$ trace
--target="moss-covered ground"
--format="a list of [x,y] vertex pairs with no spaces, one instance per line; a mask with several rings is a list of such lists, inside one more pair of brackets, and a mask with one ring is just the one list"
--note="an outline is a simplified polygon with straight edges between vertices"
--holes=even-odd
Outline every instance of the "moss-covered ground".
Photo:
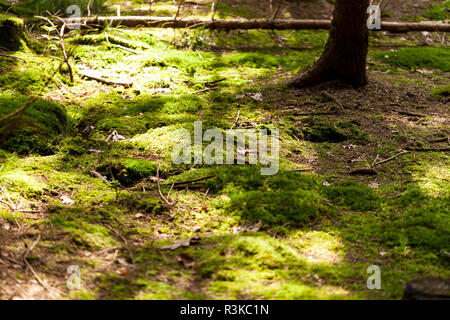
[[[107,78],[132,81],[132,87],[107,85],[76,75],[72,84],[63,63],[49,56],[62,57],[46,40],[28,50],[7,53],[15,58],[0,56],[0,118],[21,106],[33,94],[42,97],[27,110],[1,142],[0,157],[0,243],[0,298],[117,299],[400,299],[406,282],[421,276],[449,277],[450,212],[448,140],[449,110],[449,47],[436,42],[431,46],[414,47],[422,39],[414,33],[405,40],[381,35],[372,36],[369,58],[370,85],[358,91],[336,83],[300,90],[287,89],[282,82],[312,64],[320,55],[328,35],[321,31],[285,31],[211,32],[204,30],[139,29],[131,30],[121,28],[92,32],[75,32],[66,40],[75,71],[94,71]],[[176,128],[193,129],[193,122],[203,120],[203,129],[216,128],[227,131],[230,127],[280,130],[280,170],[276,176],[261,176],[258,165],[173,165],[171,158]],[[382,290],[367,290],[367,266],[381,266]],[[80,266],[82,285],[78,291],[66,288],[67,266]],[[374,167],[378,175],[364,176],[349,174],[354,169],[367,167],[414,147],[423,151],[411,151]],[[23,252],[40,234],[40,239],[27,259],[47,288],[40,285],[22,261]],[[177,202],[171,207],[158,194],[156,173],[159,163],[162,192]],[[218,14],[225,17],[250,14],[234,12],[224,4]],[[171,187],[173,183],[215,175],[212,179]],[[125,139],[117,142],[105,141],[114,130]]]

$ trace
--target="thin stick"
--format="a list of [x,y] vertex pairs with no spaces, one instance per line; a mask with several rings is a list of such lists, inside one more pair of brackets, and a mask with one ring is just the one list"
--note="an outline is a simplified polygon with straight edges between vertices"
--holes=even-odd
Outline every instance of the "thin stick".
[[37,97],[32,97],[21,107],[15,111],[7,115],[0,119],[0,122],[3,122],[9,119],[14,117],[23,112],[31,105],[37,100]]
[[179,0],[179,2],[176,14],[174,18],[175,22],[176,21],[179,15],[181,8],[181,7],[184,2],[184,0]]
[[170,200],[170,194],[174,186],[174,183],[172,184],[167,196],[167,199]]
[[159,194],[162,199],[167,205],[172,206],[176,204],[176,202],[173,203],[166,199],[162,193],[159,178],[159,173],[160,165],[158,162],[157,171],[157,176],[156,174],[158,190]]
[[133,265],[134,263],[134,255],[130,247],[129,246],[127,239],[119,232],[114,229],[110,226],[106,224],[103,225],[106,227],[115,234],[123,241],[132,261]]
[[65,48],[64,37],[64,32],[66,25],[66,24],[62,18],[56,17],[56,18],[60,20],[63,24],[61,27],[59,35],[60,39],[60,44],[64,59],[69,69],[69,73],[71,82],[74,82],[73,69],[71,65]]
[[[217,176],[218,175],[212,175],[208,176],[201,178],[191,180],[176,182],[173,183],[173,186],[178,186],[186,184],[189,184],[206,180],[211,179]],[[158,179],[158,176],[157,177]]]
[[77,72],[82,76],[91,80],[93,80],[104,83],[108,85],[118,85],[123,86],[127,88],[131,87],[134,84],[131,82],[124,82],[112,80],[105,79],[82,71]]
[[409,153],[411,152],[408,151],[403,151],[387,159],[377,162],[372,165],[372,167],[379,165],[380,165],[387,162],[392,160],[404,154]]
[[89,0],[88,4],[87,5],[87,10],[88,16],[89,18],[91,14],[90,7],[92,0]]
[[450,151],[450,148],[417,148],[407,147],[407,150],[411,151],[422,152],[446,152]]
[[240,118],[240,110],[238,110],[237,116],[231,128],[230,129],[230,130],[234,129],[235,125],[236,127]]
[[33,275],[36,279],[37,281],[44,289],[49,290],[49,288],[40,278],[28,261],[28,257],[31,253],[40,240],[41,238],[41,233],[40,235],[39,233],[37,238],[27,250],[24,255],[23,258],[24,264],[25,262],[26,267],[28,267]]
[[213,0],[212,6],[211,9],[211,21],[214,21],[214,18],[217,11],[220,0]]
[[17,57],[13,56],[3,53],[0,52],[0,56],[5,57],[11,58],[17,60],[25,61],[27,60]]
[[377,162],[379,158],[379,154],[378,153],[375,159],[372,163],[371,167],[373,168],[374,166]]
[[332,95],[326,92],[323,92],[322,95],[333,101],[339,106],[342,111],[344,111],[344,108],[340,101],[335,97]]

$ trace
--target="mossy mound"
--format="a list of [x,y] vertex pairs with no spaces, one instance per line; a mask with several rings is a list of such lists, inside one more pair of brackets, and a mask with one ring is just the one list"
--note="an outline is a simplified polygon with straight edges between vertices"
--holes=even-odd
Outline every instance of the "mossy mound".
[[122,186],[129,187],[134,185],[145,178],[156,175],[157,164],[154,162],[145,160],[137,159],[127,159],[124,161],[120,160],[110,164],[106,164],[101,166],[97,168],[97,171],[106,176],[108,180],[116,179]]
[[12,51],[16,51],[24,49],[26,46],[26,38],[23,29],[24,25],[23,20],[12,15],[0,14],[0,46]]
[[[0,139],[0,148],[20,154],[26,154],[32,152],[44,155],[53,154],[52,140],[63,133],[68,123],[68,118],[64,107],[55,103],[40,99],[31,105],[25,112],[22,117],[15,117],[12,121],[16,121],[13,128],[4,132]],[[0,95],[0,118],[20,108],[29,98],[25,96],[15,96],[8,94]],[[1,127],[5,126],[5,123],[0,123]]]
[[341,142],[349,140],[356,142],[363,142],[367,140],[367,134],[361,131],[355,123],[347,121],[343,121],[331,119],[310,117],[302,121],[305,125],[301,130],[305,140],[313,142]]

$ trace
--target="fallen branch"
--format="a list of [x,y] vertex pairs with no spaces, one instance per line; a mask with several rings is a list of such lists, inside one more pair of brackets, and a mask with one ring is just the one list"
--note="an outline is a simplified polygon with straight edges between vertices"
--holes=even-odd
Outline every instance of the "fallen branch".
[[10,55],[0,52],[0,56],[5,57],[11,58],[15,60],[18,60],[25,61],[27,60],[14,56]]
[[450,148],[419,148],[407,147],[406,149],[410,151],[423,152],[446,152],[450,151]]
[[301,172],[299,173],[304,172],[309,172],[315,170],[311,168],[305,168],[303,169],[295,169],[290,171],[295,172]]
[[84,71],[78,71],[79,74],[84,77],[88,79],[93,80],[104,83],[108,85],[118,85],[126,87],[124,88],[128,88],[132,87],[133,83],[131,82],[126,82],[115,80],[110,80],[100,77],[96,76]]
[[[217,176],[218,175],[210,175],[205,177],[196,179],[184,181],[175,182],[174,181],[173,186],[178,186],[182,185],[189,184],[206,180],[211,179]],[[157,177],[158,179],[158,176]]]
[[110,44],[113,46],[125,51],[135,54],[141,54],[138,51],[125,47],[121,45],[115,44]]
[[37,97],[32,97],[21,107],[13,112],[7,115],[6,115],[0,119],[0,123],[10,119],[22,113],[38,99]]
[[450,137],[444,137],[439,139],[428,141],[431,143],[447,142],[449,142],[450,144]]
[[403,115],[415,117],[427,117],[426,115],[415,113],[404,111],[398,111],[398,114]]
[[[239,19],[212,20],[209,18],[190,18],[178,19],[174,17],[131,16],[114,16],[110,17],[82,17],[79,22],[83,28],[97,26],[101,27],[107,24],[111,26],[136,27],[142,26],[147,27],[174,28],[196,28],[205,27],[209,29],[225,29],[230,30],[243,29],[258,29],[281,30],[321,29],[328,30],[331,28],[331,20],[316,20],[306,19],[302,20],[296,19],[277,19],[270,21],[266,19],[253,19],[255,20]],[[421,31],[438,32],[450,32],[450,24],[434,22],[382,22],[380,31],[403,32]],[[64,21],[70,28],[71,19],[64,19]],[[61,22],[56,23],[61,24]]]
[[387,159],[377,162],[376,162],[371,166],[373,167],[379,165],[380,165],[387,162],[392,160],[404,154],[411,153],[408,151],[403,151]]

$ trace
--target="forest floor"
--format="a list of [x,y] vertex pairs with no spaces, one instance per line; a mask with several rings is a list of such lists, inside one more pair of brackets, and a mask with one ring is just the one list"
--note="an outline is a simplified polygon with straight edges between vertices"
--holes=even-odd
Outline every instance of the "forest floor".
[[[15,124],[15,129],[0,143],[0,299],[400,299],[406,281],[423,276],[450,277],[449,106],[450,49],[444,35],[435,33],[371,34],[369,58],[369,85],[357,90],[335,82],[300,90],[287,89],[283,82],[312,64],[321,54],[328,35],[326,31],[260,31],[210,32],[206,30],[120,29],[73,33],[66,41],[76,71],[74,83],[70,82],[65,64],[49,56],[62,56],[45,41],[0,57],[0,118],[23,105],[32,94],[41,96]],[[218,128],[224,132],[231,127],[280,130],[280,170],[275,176],[262,176],[258,165],[173,165],[171,153],[176,144],[175,131],[183,127],[192,132],[196,120],[203,121],[203,129]],[[380,291],[367,289],[368,266],[380,266],[382,283]],[[251,16],[251,10],[223,3],[219,10],[220,17]],[[133,84],[124,86],[108,85],[80,76],[81,71]],[[67,285],[73,277],[67,267],[76,266],[81,270],[81,287],[71,291]],[[172,14],[176,7],[162,2],[154,9],[157,14]],[[433,1],[407,14],[425,17]],[[356,168],[373,168],[375,175],[351,175]],[[161,199],[156,182],[160,178],[162,195],[170,194],[171,206]],[[105,141],[115,129],[124,139]],[[202,181],[172,185],[176,183],[212,176]]]

